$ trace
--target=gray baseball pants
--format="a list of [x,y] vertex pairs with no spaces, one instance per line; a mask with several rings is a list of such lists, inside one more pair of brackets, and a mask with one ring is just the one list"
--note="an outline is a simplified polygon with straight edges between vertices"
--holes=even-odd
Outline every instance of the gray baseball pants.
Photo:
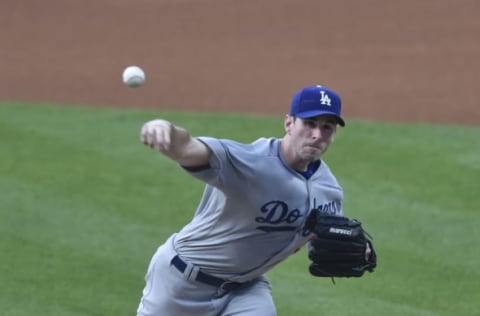
[[227,316],[277,316],[271,293],[271,288],[267,279],[263,276],[244,284],[240,287],[226,292],[213,286],[189,279],[175,267],[171,263],[172,259],[177,255],[173,247],[173,236],[158,248],[151,260],[145,278],[146,283],[137,312],[137,316]]

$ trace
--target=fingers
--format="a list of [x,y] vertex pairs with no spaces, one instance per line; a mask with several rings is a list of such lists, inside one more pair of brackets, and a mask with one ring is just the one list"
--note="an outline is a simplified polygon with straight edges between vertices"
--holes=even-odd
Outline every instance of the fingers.
[[154,120],[146,123],[142,126],[140,134],[140,140],[143,144],[152,148],[156,148],[162,152],[166,152],[170,149],[171,143],[172,124],[170,122],[163,120]]

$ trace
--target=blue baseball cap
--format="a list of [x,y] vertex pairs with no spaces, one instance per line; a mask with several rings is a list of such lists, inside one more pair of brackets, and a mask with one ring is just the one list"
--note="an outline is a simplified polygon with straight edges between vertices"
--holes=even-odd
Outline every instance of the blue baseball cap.
[[290,115],[304,119],[305,118],[309,118],[321,115],[332,115],[336,117],[340,126],[345,126],[345,122],[341,116],[341,98],[336,92],[326,87],[319,85],[305,87],[296,93],[292,99]]

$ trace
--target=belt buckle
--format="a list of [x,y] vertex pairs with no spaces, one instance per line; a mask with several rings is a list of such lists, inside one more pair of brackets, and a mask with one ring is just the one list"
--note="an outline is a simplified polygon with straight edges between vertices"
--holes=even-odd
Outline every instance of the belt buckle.
[[223,282],[219,287],[220,290],[224,291],[228,291],[230,290],[224,287],[226,287],[230,284],[235,284],[236,282],[231,281],[227,280]]

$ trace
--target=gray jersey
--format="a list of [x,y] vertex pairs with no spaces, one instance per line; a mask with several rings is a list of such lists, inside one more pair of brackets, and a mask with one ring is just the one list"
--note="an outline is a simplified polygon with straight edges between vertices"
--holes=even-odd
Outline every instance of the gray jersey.
[[280,151],[280,138],[261,138],[250,144],[242,144],[234,141],[204,137],[199,137],[212,151],[209,168],[198,171],[188,171],[193,176],[205,182],[206,186],[201,200],[193,218],[175,237],[175,248],[181,257],[201,267],[204,272],[234,281],[243,282],[258,276],[302,247],[309,239],[309,232],[303,229],[304,222],[311,208],[318,208],[329,214],[342,215],[343,190],[324,161],[308,180],[287,165]]

